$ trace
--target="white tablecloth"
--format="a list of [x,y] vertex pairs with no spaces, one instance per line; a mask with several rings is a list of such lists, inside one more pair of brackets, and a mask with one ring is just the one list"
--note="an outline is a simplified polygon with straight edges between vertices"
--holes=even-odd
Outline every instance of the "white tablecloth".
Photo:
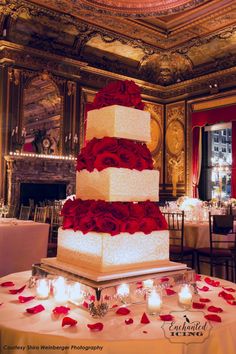
[[[52,309],[56,306],[53,300],[35,300],[22,304],[17,301],[18,295],[10,295],[7,288],[0,287],[0,302],[4,303],[0,307],[0,338],[1,354],[13,354],[26,353],[30,354],[43,353],[77,353],[81,352],[111,354],[145,354],[170,353],[179,354],[235,354],[236,344],[236,306],[229,305],[217,294],[223,289],[220,287],[216,288],[209,286],[210,290],[206,292],[200,291],[194,301],[199,301],[199,296],[210,298],[211,302],[205,306],[211,305],[223,307],[223,312],[219,314],[222,319],[222,323],[212,322],[208,338],[202,343],[191,343],[186,346],[184,336],[181,344],[171,343],[165,336],[162,327],[163,323],[158,316],[148,316],[151,322],[147,324],[140,324],[140,318],[145,310],[145,305],[134,305],[130,306],[131,313],[126,316],[118,316],[111,310],[103,319],[92,319],[85,310],[71,306],[69,316],[78,321],[76,327],[62,328],[61,324],[63,315],[56,318],[52,316]],[[183,310],[178,306],[177,295],[164,297],[164,306],[162,312],[166,314],[175,311],[175,318],[183,318]],[[9,275],[0,281],[15,281],[15,287],[20,287],[30,278],[30,272]],[[193,310],[187,314],[190,321],[204,320],[204,315],[211,313],[206,310]],[[25,309],[41,303],[45,307],[45,311],[34,315],[27,314]],[[105,325],[102,332],[92,332],[87,328],[87,324],[95,323],[100,321]],[[28,296],[34,294],[34,290],[26,289],[21,295]],[[222,280],[220,284],[236,288],[236,285]],[[128,318],[133,318],[134,323],[128,326],[123,322]],[[204,281],[200,281],[197,286],[207,285]],[[48,345],[52,346],[48,349],[43,348]],[[60,346],[61,348],[53,349],[53,347]],[[63,350],[65,346],[69,347]],[[192,341],[196,341],[196,337]]]
[[49,224],[37,223],[32,221],[10,220],[6,219],[0,223],[0,277],[14,272],[23,271],[31,268],[32,264],[41,261],[39,260],[47,255],[47,249],[49,228]]

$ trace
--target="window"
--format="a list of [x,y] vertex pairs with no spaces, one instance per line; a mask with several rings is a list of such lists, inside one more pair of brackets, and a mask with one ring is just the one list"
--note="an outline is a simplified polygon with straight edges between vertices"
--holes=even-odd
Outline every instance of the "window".
[[232,151],[231,134],[232,128],[231,123],[224,123],[205,127],[203,132],[202,165],[199,189],[200,198],[203,200],[210,200],[213,198],[223,200],[231,196],[231,170],[232,158],[231,153]]

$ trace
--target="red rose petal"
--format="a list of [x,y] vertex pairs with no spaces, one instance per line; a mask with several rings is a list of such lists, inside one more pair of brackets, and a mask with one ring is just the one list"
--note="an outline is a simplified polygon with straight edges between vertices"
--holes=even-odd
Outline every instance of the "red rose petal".
[[23,292],[26,286],[27,285],[22,286],[21,288],[17,289],[13,289],[9,290],[9,293],[12,294],[17,294]]
[[234,306],[236,305],[236,301],[234,300],[227,300],[227,303],[231,305],[235,305]]
[[168,282],[169,280],[169,278],[167,277],[163,277],[159,280],[161,280],[161,282]]
[[217,315],[213,314],[211,314],[203,316],[208,320],[210,321],[221,322],[221,317]]
[[223,287],[222,285],[222,287],[225,291],[232,292],[236,292],[236,290],[232,288]]
[[0,303],[0,306],[4,304],[2,303]]
[[207,284],[213,286],[213,287],[217,287],[221,284],[220,283],[219,281],[215,281],[212,279],[208,277],[204,277],[206,278],[204,279]]
[[209,287],[205,286],[204,286],[201,288],[198,287],[198,290],[206,292],[209,291]]
[[195,280],[197,281],[201,281],[201,275],[197,274],[195,274]]
[[116,314],[121,315],[128,315],[130,312],[130,310],[124,307],[119,308],[116,312]]
[[27,297],[23,296],[19,296],[18,299],[20,303],[25,303],[30,301],[36,298],[34,297],[36,296],[29,296]]
[[218,313],[224,312],[223,311],[223,309],[219,307],[211,306],[209,306],[207,310],[211,312]]
[[143,288],[143,285],[141,281],[140,281],[136,283],[137,287],[137,289],[139,289]]
[[119,305],[115,304],[111,307],[114,308],[119,307],[117,306]]
[[199,300],[200,302],[207,303],[211,301],[210,299],[206,298],[200,298]]
[[226,293],[225,291],[220,291],[222,292],[219,292],[218,296],[224,298],[226,300],[234,300],[234,296],[231,294]]
[[127,319],[125,320],[125,324],[128,325],[132,324],[134,322],[132,318]]
[[89,297],[89,301],[94,302],[95,301],[95,297],[96,296],[92,295],[90,296]]
[[62,314],[67,315],[69,313],[70,309],[69,307],[61,306],[57,306],[59,307],[55,307],[52,311],[55,315],[58,315]]
[[41,305],[37,305],[31,308],[26,309],[26,312],[32,314],[36,314],[46,309],[42,306],[44,305],[39,304]]
[[87,327],[92,331],[102,331],[103,329],[103,324],[101,323],[97,323],[93,324],[87,324]]
[[87,302],[85,300],[83,303],[83,307],[88,308],[89,306]]
[[145,324],[151,323],[150,322],[150,321],[148,317],[145,312],[144,312],[140,321],[140,323]]
[[192,305],[193,308],[196,309],[202,309],[206,306],[204,305],[206,304],[202,303],[193,302]]
[[8,287],[15,286],[15,284],[13,282],[9,281],[5,282],[4,282],[0,284],[0,286],[4,287]]
[[62,321],[62,327],[66,326],[70,326],[71,327],[76,325],[77,323],[77,321],[69,317],[64,317]]
[[168,315],[161,315],[159,316],[162,321],[172,321],[174,318],[175,317],[170,314],[166,314]]
[[176,294],[176,291],[173,290],[169,288],[166,288],[165,290],[167,295],[169,296],[170,295]]
[[144,335],[145,334],[149,333],[147,331],[143,331]]

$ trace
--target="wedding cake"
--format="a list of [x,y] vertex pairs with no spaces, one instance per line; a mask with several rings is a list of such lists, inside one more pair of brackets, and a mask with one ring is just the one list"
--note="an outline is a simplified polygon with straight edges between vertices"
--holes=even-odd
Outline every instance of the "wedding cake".
[[167,230],[167,224],[156,203],[159,199],[159,171],[153,169],[152,156],[145,143],[150,141],[150,114],[142,110],[143,106],[139,89],[133,81],[119,81],[109,85],[98,93],[95,98],[93,109],[88,112],[86,132],[87,143],[78,156],[76,178],[76,199],[67,201],[64,205],[62,212],[64,218],[62,227],[58,233],[58,240],[57,261],[81,269],[85,269],[99,273],[106,273],[124,270],[133,270],[160,266],[169,261],[169,234]]

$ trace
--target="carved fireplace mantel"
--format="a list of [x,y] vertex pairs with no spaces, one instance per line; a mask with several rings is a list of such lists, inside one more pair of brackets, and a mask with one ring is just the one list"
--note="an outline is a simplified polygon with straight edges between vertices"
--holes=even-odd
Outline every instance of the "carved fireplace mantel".
[[26,154],[18,155],[8,155],[4,157],[7,165],[7,200],[8,204],[19,205],[20,201],[20,189],[21,183],[30,183],[34,184],[39,183],[45,183],[49,184],[58,183],[62,183],[66,184],[67,194],[73,194],[75,191],[76,163],[75,159],[69,159],[65,157],[54,157],[50,158],[47,156],[43,157],[42,155],[38,156],[26,156]]

